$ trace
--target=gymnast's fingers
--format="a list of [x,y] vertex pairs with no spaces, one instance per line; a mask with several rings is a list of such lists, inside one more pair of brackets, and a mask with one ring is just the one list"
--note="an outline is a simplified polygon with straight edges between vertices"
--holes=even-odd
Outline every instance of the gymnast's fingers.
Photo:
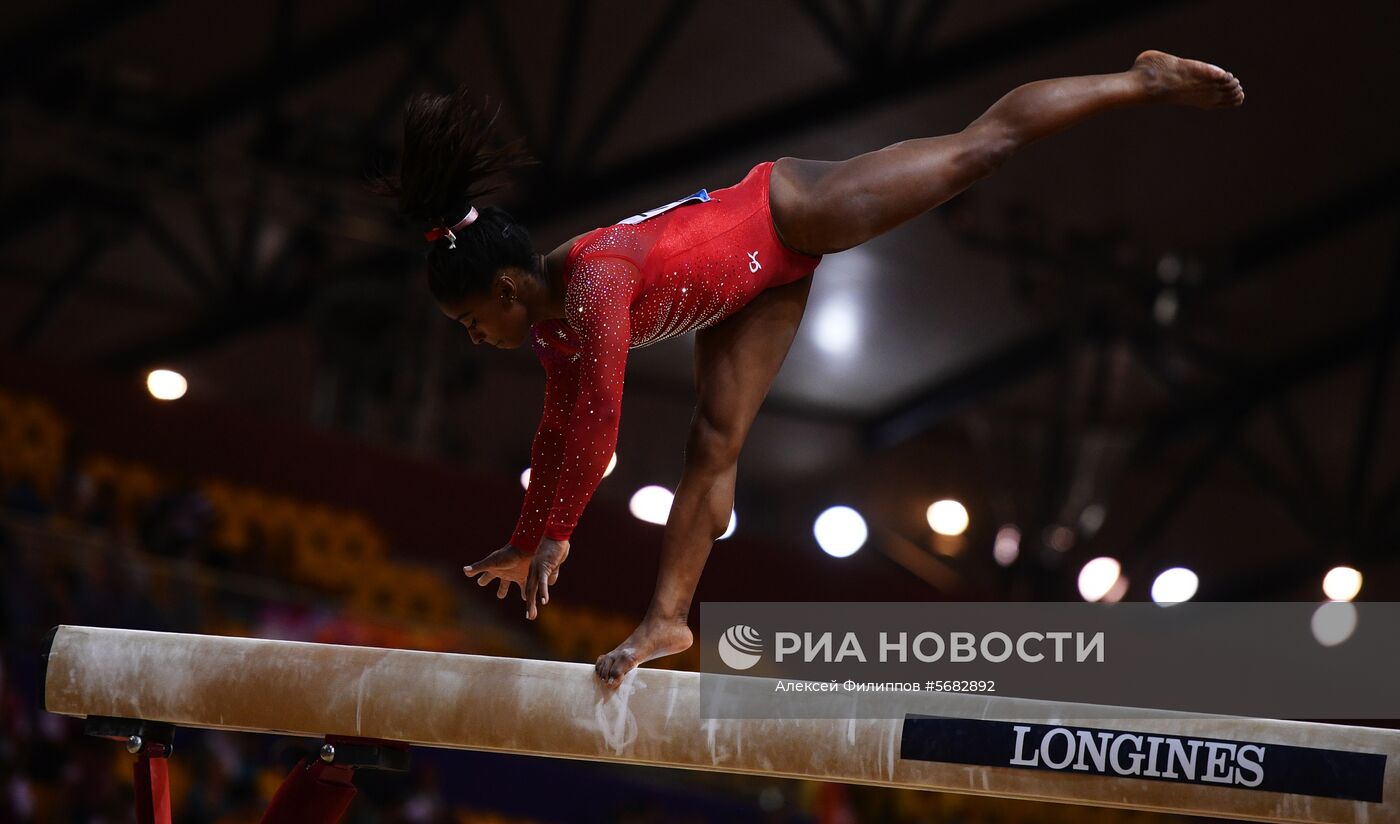
[[511,567],[512,559],[507,557],[503,550],[496,550],[478,561],[463,567],[464,573],[470,577],[478,572],[490,570],[498,570]]
[[463,572],[469,577],[491,570],[496,566],[491,556],[488,556],[472,564],[463,566]]
[[503,578],[499,580],[497,596],[498,599],[505,599],[509,593],[511,581]]
[[539,579],[539,575],[537,570],[532,563],[528,576],[524,594],[525,599],[527,603],[526,618],[533,621],[537,615],[537,606],[536,602]]

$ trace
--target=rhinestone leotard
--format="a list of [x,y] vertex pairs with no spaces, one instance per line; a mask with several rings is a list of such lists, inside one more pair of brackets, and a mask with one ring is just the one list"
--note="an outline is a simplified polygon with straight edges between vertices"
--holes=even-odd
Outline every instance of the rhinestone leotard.
[[511,545],[533,554],[543,536],[566,541],[597,487],[616,447],[627,352],[715,324],[739,310],[761,292],[808,276],[821,258],[790,251],[778,238],[771,216],[768,196],[771,161],[755,166],[737,186],[697,195],[582,235],[570,250],[566,264],[565,318],[540,321],[531,328],[532,346],[546,372],[544,410],[531,452],[531,477]]

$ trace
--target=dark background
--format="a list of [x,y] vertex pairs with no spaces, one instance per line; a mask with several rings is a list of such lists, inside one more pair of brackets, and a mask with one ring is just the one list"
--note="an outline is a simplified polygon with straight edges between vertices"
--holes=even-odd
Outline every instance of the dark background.
[[[209,629],[200,611],[137,612],[112,597],[94,558],[151,556],[174,576],[211,572],[217,593],[253,587],[260,606],[215,629],[366,642],[364,634],[319,635],[268,619],[267,604],[291,603],[337,617],[348,596],[243,553],[236,564],[205,547],[218,520],[196,494],[210,478],[366,517],[385,537],[387,557],[441,579],[451,632],[398,642],[590,660],[622,638],[649,598],[661,530],[627,514],[628,497],[647,484],[675,486],[694,400],[689,337],[631,353],[617,464],[585,514],[550,610],[586,609],[600,621],[573,648],[455,578],[455,568],[505,543],[515,522],[544,376],[530,350],[483,350],[438,314],[423,285],[421,227],[407,225],[364,187],[368,174],[396,167],[402,103],[410,93],[467,87],[502,104],[501,138],[523,136],[541,162],[494,199],[526,221],[541,248],[697,190],[735,184],[754,163],[781,156],[839,159],[909,138],[956,131],[1016,84],[1053,76],[1122,70],[1146,47],[1207,59],[1241,77],[1249,98],[1241,110],[1134,109],[1114,112],[1025,150],[996,175],[936,212],[820,265],[802,328],[740,460],[735,535],[716,546],[699,600],[1075,600],[1078,569],[1099,554],[1122,561],[1129,600],[1145,599],[1158,571],[1183,564],[1200,575],[1199,600],[1321,600],[1321,575],[1340,562],[1364,572],[1363,599],[1393,599],[1400,590],[1400,420],[1394,340],[1400,329],[1400,126],[1394,112],[1400,10],[1392,3],[1158,2],[903,0],[316,3],[12,3],[0,8],[0,394],[43,407],[64,433],[48,482],[1,460],[15,559],[7,587],[7,695],[21,695],[19,657],[41,629],[60,621]],[[96,517],[76,511],[75,480],[98,454],[150,470],[160,491]],[[784,783],[782,814],[825,816],[825,792],[872,820],[933,815],[903,795]],[[812,539],[812,519],[836,503],[859,508],[872,530],[868,546],[847,560],[826,557]],[[964,538],[934,540],[923,511],[941,497],[963,500],[972,518]],[[191,382],[187,399],[163,406],[144,396],[143,374],[156,365],[179,369]],[[1060,808],[961,801],[967,820],[1045,820]],[[1004,568],[990,554],[995,532],[1009,523],[1023,534],[1018,560]],[[762,782],[702,790],[753,811]],[[498,808],[548,821],[579,818],[557,807]],[[41,757],[6,760],[7,775],[35,777]],[[668,789],[617,790],[670,805]],[[33,734],[40,715],[13,709]]]

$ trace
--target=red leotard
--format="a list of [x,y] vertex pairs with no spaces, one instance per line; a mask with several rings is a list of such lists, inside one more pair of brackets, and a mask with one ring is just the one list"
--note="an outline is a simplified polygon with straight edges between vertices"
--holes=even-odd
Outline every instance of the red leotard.
[[738,185],[689,198],[583,235],[571,248],[565,266],[565,318],[540,321],[532,327],[532,345],[546,372],[544,412],[532,446],[530,482],[511,545],[527,553],[535,552],[542,537],[567,540],[597,487],[616,447],[627,351],[711,326],[741,309],[760,292],[809,276],[821,258],[791,251],[778,239],[769,208],[770,161],[755,166]]

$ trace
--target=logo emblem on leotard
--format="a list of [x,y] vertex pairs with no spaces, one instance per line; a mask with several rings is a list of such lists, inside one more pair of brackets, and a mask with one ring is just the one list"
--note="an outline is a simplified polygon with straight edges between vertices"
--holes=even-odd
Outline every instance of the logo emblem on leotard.
[[756,249],[755,251],[748,253],[749,259],[749,268],[752,274],[758,272],[762,267],[757,258],[759,253]]
[[700,191],[692,195],[631,217],[618,221],[618,225],[635,225],[682,205],[695,202],[708,202],[712,199],[705,189],[701,189]]

